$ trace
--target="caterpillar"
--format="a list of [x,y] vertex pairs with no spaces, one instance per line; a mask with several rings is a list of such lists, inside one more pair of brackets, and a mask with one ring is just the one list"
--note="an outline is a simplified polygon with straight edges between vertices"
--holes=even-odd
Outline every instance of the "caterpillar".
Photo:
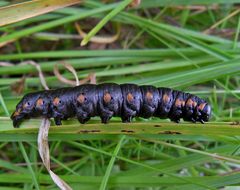
[[211,106],[204,100],[194,95],[175,90],[168,88],[158,88],[148,85],[139,86],[135,84],[126,84],[104,83],[98,85],[90,84],[86,84],[74,87],[61,88],[53,90],[40,91],[26,94],[17,105],[15,110],[11,116],[14,127],[19,127],[20,123],[25,119],[36,117],[54,118],[55,124],[57,125],[61,125],[63,120],[70,118],[75,117],[83,124],[87,122],[91,117],[98,116],[101,118],[102,123],[106,123],[114,116],[121,117],[122,122],[131,122],[132,118],[136,117],[151,118],[149,117],[169,118],[170,120],[178,123],[182,117],[185,121],[198,122],[204,123],[209,120],[211,113]]

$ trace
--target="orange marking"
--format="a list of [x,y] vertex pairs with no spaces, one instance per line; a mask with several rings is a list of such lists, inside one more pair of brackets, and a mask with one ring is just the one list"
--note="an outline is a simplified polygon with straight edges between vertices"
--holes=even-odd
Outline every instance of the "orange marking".
[[15,117],[19,115],[20,113],[16,111],[15,111],[13,115]]
[[127,100],[128,102],[132,102],[134,98],[132,94],[130,93],[128,93],[127,96]]
[[197,106],[197,102],[192,100],[193,99],[189,99],[186,104],[187,106],[192,107],[196,107]]
[[29,106],[27,101],[23,106],[23,108],[25,108]]
[[177,99],[175,102],[175,106],[180,107],[184,107],[185,105],[185,101],[183,100]]
[[110,102],[112,97],[111,97],[110,93],[105,93],[103,98],[105,103],[109,103]]
[[84,103],[85,100],[85,96],[82,94],[80,94],[77,99],[78,102],[80,103]]
[[204,108],[206,104],[207,103],[204,103],[200,104],[198,108],[200,108],[198,109],[202,111]]
[[186,104],[187,106],[191,107],[193,103],[192,99],[189,99]]
[[39,98],[36,103],[36,106],[39,107],[43,105],[43,99],[41,98]]
[[57,96],[55,99],[54,97],[53,104],[53,105],[57,106],[59,104],[60,100]]
[[13,115],[15,117],[19,115],[20,113],[17,111],[15,111]]
[[146,97],[148,101],[152,101],[153,97],[153,94],[151,92],[147,92],[146,95]]
[[179,99],[176,99],[175,104],[176,107],[181,107],[182,103],[183,102]]
[[14,112],[13,116],[15,117],[19,115],[21,111],[21,109],[18,109],[18,110]]
[[168,94],[164,94],[163,99],[164,104],[165,103],[168,103],[170,100],[170,96],[169,98]]
[[197,102],[194,101],[193,103],[193,107],[196,107],[197,106]]

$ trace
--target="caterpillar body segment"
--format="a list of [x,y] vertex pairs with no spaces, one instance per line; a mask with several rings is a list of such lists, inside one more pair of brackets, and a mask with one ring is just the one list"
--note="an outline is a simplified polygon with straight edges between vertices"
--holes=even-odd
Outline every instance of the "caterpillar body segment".
[[55,124],[57,125],[61,125],[61,121],[69,118],[76,117],[80,123],[86,123],[91,117],[98,116],[101,118],[102,123],[106,123],[114,116],[121,117],[122,122],[131,122],[132,118],[137,117],[149,118],[151,117],[168,118],[175,122],[179,122],[181,118],[187,121],[204,123],[209,120],[211,113],[211,107],[206,101],[194,95],[175,90],[168,88],[158,88],[148,85],[140,86],[133,84],[123,84],[119,85],[114,83],[104,83],[98,85],[86,84],[71,88],[62,88],[54,90],[42,91],[26,94],[18,104],[14,112],[11,117],[14,127],[19,127],[22,120],[34,117],[39,117],[54,118]]

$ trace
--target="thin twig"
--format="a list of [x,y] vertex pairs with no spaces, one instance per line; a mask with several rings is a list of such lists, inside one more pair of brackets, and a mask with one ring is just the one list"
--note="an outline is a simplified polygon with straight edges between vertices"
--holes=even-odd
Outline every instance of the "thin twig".
[[[76,71],[70,64],[63,62],[59,62],[61,63],[57,63],[54,65],[54,69],[53,71],[55,75],[58,79],[59,80],[64,83],[67,84],[74,86],[79,86],[80,84]],[[58,65],[62,65],[74,75],[75,79],[75,81],[74,81],[67,79],[60,74],[58,67]]]
[[232,17],[236,15],[240,12],[240,9],[238,9],[234,11],[222,19],[217,22],[209,28],[207,30],[203,31],[203,33],[208,34],[211,30],[215,28],[225,21]]
[[[67,84],[71,85],[72,86],[79,86],[79,85],[87,83],[89,80],[90,82],[90,84],[96,84],[96,77],[95,73],[91,73],[85,78],[81,80],[78,79],[77,73],[75,69],[69,64],[64,62],[62,62],[60,63],[58,63],[54,65],[54,69],[53,71],[55,75],[58,79],[59,80],[64,83]],[[59,64],[63,65],[66,69],[67,69],[74,75],[75,79],[75,81],[67,79],[68,78],[63,77],[61,73],[59,71],[59,67],[58,69]]]
[[[27,61],[25,61],[18,64],[19,65],[31,65],[35,67],[37,69],[41,83],[45,90],[49,90],[49,88],[46,83],[46,81],[40,66],[39,64],[31,60]],[[5,67],[11,67],[15,66],[15,64],[7,62],[0,62],[0,66]]]
[[[96,43],[103,44],[109,44],[115,42],[117,39],[118,41],[118,39],[120,35],[120,27],[117,27],[117,31],[115,35],[111,36],[93,36],[89,41]],[[82,39],[83,38],[87,35],[81,28],[80,25],[76,22],[75,23],[75,27]]]
[[39,76],[41,83],[45,90],[49,90],[49,88],[46,83],[46,81],[40,66],[39,64],[31,60],[29,61],[28,61],[20,63],[22,65],[23,65],[27,64],[25,65],[29,64],[34,66],[38,71]]

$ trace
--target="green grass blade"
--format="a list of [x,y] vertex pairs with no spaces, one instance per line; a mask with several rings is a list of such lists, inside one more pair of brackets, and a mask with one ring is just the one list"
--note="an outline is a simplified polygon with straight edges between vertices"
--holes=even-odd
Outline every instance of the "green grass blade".
[[113,167],[116,157],[118,154],[123,143],[124,143],[125,137],[126,136],[122,136],[115,149],[114,150],[113,154],[111,158],[106,171],[102,181],[99,189],[101,190],[105,190],[107,186],[108,181],[111,173],[111,171]]
[[103,27],[106,23],[120,12],[128,5],[133,1],[131,0],[124,0],[117,6],[108,14],[92,29],[91,30],[83,39],[81,43],[81,47],[82,46],[86,45],[93,36]]
[[29,172],[30,172],[32,179],[32,180],[34,184],[36,189],[39,190],[40,190],[40,188],[38,184],[37,178],[34,172],[29,159],[24,147],[22,143],[23,142],[19,142],[19,147],[27,164]]
[[80,13],[78,15],[74,15],[63,18],[45,23],[43,24],[19,31],[14,32],[5,36],[0,38],[0,43],[16,39],[41,31],[49,29],[63,24],[69,22],[73,22],[73,21],[81,19],[87,17],[113,9],[117,4],[112,4],[108,5],[105,5],[99,8],[98,8]]

